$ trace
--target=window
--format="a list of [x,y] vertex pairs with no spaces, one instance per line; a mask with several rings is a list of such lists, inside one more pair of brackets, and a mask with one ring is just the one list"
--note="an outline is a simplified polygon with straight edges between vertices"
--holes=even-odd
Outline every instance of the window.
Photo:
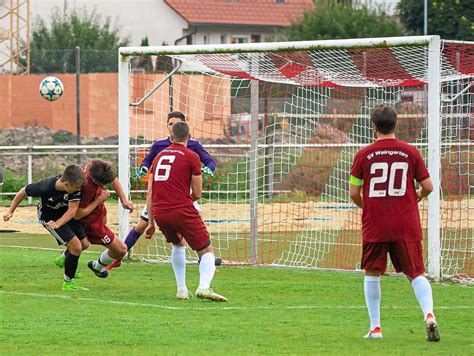
[[248,43],[249,41],[249,36],[241,35],[233,35],[235,36],[231,36],[231,42],[232,44],[241,43]]
[[208,44],[209,43],[208,39],[208,35],[205,35],[204,34],[203,39],[204,44]]
[[278,4],[285,3],[285,0],[276,0],[277,5]]
[[186,44],[188,45],[192,45],[193,43],[192,35],[190,35],[186,37]]
[[227,40],[226,35],[221,35],[220,38],[221,44],[223,44],[227,43]]
[[261,42],[261,35],[257,34],[252,34],[251,37],[251,42],[253,43],[257,43]]

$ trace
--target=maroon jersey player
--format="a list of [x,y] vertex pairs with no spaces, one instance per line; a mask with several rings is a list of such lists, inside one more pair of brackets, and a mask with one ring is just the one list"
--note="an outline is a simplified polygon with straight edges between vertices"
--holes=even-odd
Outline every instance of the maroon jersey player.
[[78,211],[74,219],[79,219],[83,226],[90,243],[108,247],[101,255],[97,261],[89,261],[88,266],[98,277],[103,278],[108,277],[108,272],[104,268],[115,260],[123,257],[127,253],[127,248],[125,244],[122,240],[115,238],[115,234],[111,231],[107,225],[107,212],[104,202],[110,195],[103,187],[110,183],[117,194],[124,208],[132,211],[133,207],[131,202],[129,202],[123,191],[122,187],[110,163],[102,160],[93,160],[85,167],[85,172],[87,179],[87,183],[81,188],[81,200]]
[[[432,287],[424,276],[424,267],[422,245],[422,233],[417,202],[430,194],[433,188],[429,174],[418,150],[414,147],[395,138],[397,115],[393,108],[382,106],[374,109],[371,116],[376,138],[375,142],[358,151],[354,158],[350,180],[350,196],[354,203],[362,209],[362,234],[363,246],[361,267],[365,270],[364,289],[371,326],[366,338],[382,338],[380,319],[380,276],[385,273],[388,253],[397,272],[403,272],[411,283],[424,315],[428,341],[439,341],[439,335],[433,311]],[[415,180],[420,184],[420,188],[415,190]]]
[[[154,160],[150,172],[147,196],[147,209],[149,216],[149,223],[145,232],[146,238],[151,238],[155,230],[155,221],[167,241],[176,246],[184,245],[186,241],[190,247],[197,252],[200,259],[199,271],[200,275],[200,281],[196,293],[198,298],[216,301],[227,301],[226,298],[214,292],[210,287],[215,271],[215,258],[212,247],[209,234],[199,213],[193,205],[193,201],[201,198],[202,190],[201,161],[198,155],[186,147],[188,141],[190,137],[188,124],[184,122],[177,122],[171,128],[171,139],[172,145],[160,152]],[[188,299],[188,292],[184,277],[176,275],[177,271],[186,271],[181,269],[174,269],[178,286],[177,299]]]

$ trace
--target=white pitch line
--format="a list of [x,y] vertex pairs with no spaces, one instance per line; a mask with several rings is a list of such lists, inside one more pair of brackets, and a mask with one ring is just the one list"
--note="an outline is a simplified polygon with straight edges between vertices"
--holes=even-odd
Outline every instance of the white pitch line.
[[[0,291],[0,294],[8,295],[27,296],[31,297],[61,299],[77,301],[93,302],[101,304],[111,304],[138,307],[153,308],[157,309],[185,311],[196,311],[237,310],[245,311],[262,310],[298,310],[321,309],[366,309],[366,305],[354,305],[350,306],[336,305],[309,305],[287,306],[249,306],[237,307],[227,306],[210,308],[206,307],[180,307],[155,304],[107,300],[82,297],[76,297],[65,295],[52,295],[36,293]],[[435,309],[454,310],[459,310],[474,309],[474,306],[436,306]],[[380,308],[393,310],[398,309],[415,309],[415,307],[391,306],[385,306]]]
[[[61,252],[65,249],[55,248],[51,248],[37,247],[29,246],[9,245],[4,245],[0,244],[0,249],[1,247],[10,248],[29,249],[37,250],[50,251],[54,251]],[[82,251],[82,253],[93,253],[98,254],[101,252],[99,251],[89,251],[85,250],[87,251]]]

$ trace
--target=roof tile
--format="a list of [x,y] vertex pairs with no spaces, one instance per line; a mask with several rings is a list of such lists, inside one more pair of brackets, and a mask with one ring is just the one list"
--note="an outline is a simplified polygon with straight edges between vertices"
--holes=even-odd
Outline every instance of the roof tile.
[[246,25],[283,26],[289,26],[293,22],[302,17],[305,12],[314,8],[313,0],[286,0],[282,3],[277,3],[276,0],[164,0],[168,5],[188,22],[195,24],[223,24]]

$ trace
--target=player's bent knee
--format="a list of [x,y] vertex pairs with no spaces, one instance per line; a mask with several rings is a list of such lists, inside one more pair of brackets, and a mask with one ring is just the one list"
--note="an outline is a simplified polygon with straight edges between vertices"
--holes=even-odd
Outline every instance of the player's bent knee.
[[365,275],[368,276],[380,277],[383,274],[380,271],[376,270],[365,270]]
[[118,259],[124,257],[128,251],[127,246],[123,241],[119,239],[115,239],[111,245],[109,245],[109,249],[112,253],[111,252],[110,256],[116,259]]
[[197,251],[198,256],[200,257],[204,255],[204,254],[209,252],[213,253],[213,249],[211,245],[208,246],[202,249]]
[[86,239],[82,239],[84,240],[80,240],[82,248],[83,251],[89,248],[90,246],[90,242]]
[[66,245],[68,249],[71,253],[72,254],[77,256],[81,255],[82,250],[82,246],[81,243],[77,237],[75,237],[69,241]]

